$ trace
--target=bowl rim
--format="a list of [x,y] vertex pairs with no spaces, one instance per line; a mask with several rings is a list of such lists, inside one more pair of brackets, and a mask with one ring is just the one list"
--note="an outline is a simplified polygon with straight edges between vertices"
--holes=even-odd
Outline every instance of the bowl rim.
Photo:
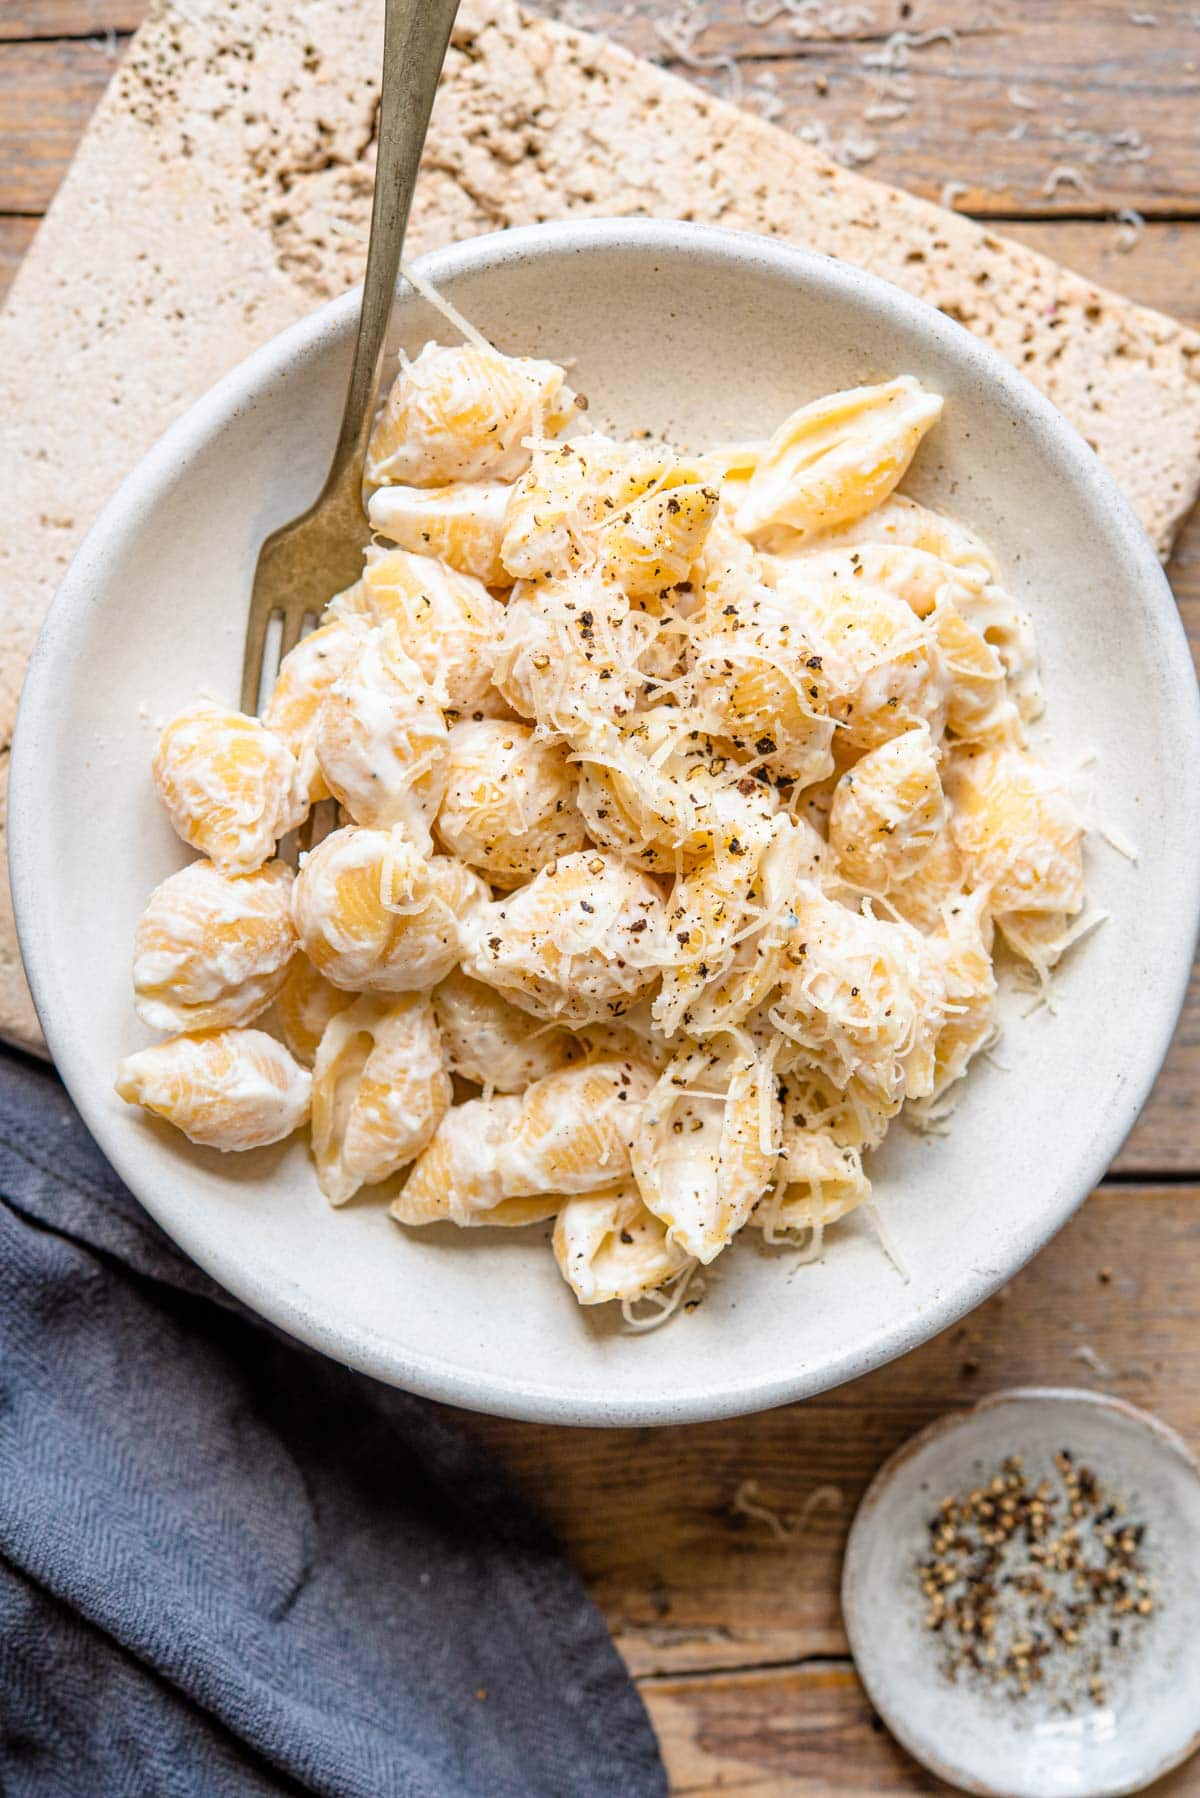
[[[252,352],[181,414],[124,478],[87,533],[52,600],[26,672],[12,745],[9,793],[9,868],[19,945],[51,1057],[85,1122],[141,1205],[200,1267],[252,1310],[311,1347],[399,1388],[471,1410],[544,1423],[623,1426],[696,1422],[742,1415],[815,1395],[874,1370],[926,1341],[974,1308],[1023,1267],[1067,1221],[1102,1176],[1140,1111],[1163,1063],[1186,993],[1200,913],[1200,793],[1191,788],[1195,829],[1186,831],[1177,854],[1179,932],[1162,962],[1155,1000],[1155,1048],[1102,1117],[1075,1180],[1063,1183],[1037,1224],[997,1269],[976,1270],[865,1344],[782,1374],[723,1382],[718,1372],[704,1391],[610,1396],[568,1394],[533,1378],[514,1379],[493,1368],[485,1377],[422,1353],[404,1352],[389,1338],[362,1326],[350,1333],[313,1315],[281,1287],[259,1279],[156,1193],[147,1193],[134,1158],[106,1142],[105,1121],[69,1027],[70,1006],[55,973],[53,870],[39,855],[44,760],[37,751],[59,732],[52,673],[90,604],[87,576],[169,486],[179,462],[202,449],[220,427],[288,380],[295,360],[348,332],[360,301],[357,287],[307,314]],[[1183,623],[1153,546],[1112,477],[1060,412],[995,350],[937,309],[866,270],[774,238],[719,227],[637,217],[554,221],[475,237],[413,260],[434,287],[522,259],[585,255],[598,249],[712,256],[863,304],[899,322],[990,389],[1053,454],[1073,487],[1090,488],[1109,513],[1131,576],[1173,649],[1163,660],[1164,697],[1180,720],[1182,766],[1200,767],[1200,700]]]

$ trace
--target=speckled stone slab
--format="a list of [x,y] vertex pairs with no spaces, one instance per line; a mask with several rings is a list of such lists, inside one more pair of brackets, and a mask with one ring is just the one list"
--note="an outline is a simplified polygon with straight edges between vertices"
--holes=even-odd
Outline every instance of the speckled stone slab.
[[[360,276],[371,190],[382,0],[163,0],[138,33],[18,276],[0,322],[0,621],[0,742],[7,746],[25,663],[56,582],[100,504],[169,421],[254,346]],[[408,247],[413,254],[462,236],[564,215],[645,214],[686,218],[779,235],[872,269],[941,307],[992,343],[1052,398],[1104,458],[1164,554],[1200,482],[1200,336],[954,214],[837,167],[809,146],[598,38],[527,15],[509,0],[464,0],[431,127]],[[36,1048],[41,1035],[23,982],[6,888],[0,895],[0,1033]]]

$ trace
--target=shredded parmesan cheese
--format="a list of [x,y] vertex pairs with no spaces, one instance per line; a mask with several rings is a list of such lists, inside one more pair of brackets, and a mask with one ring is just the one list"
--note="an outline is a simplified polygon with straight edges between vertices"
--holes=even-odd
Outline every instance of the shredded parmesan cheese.
[[791,1514],[780,1514],[760,1500],[757,1480],[747,1479],[740,1483],[730,1504],[730,1513],[743,1515],[764,1525],[780,1544],[792,1544],[804,1535],[812,1519],[819,1510],[841,1511],[844,1505],[844,1495],[840,1488],[829,1484],[816,1487],[805,1498],[798,1512]]
[[872,1225],[883,1252],[905,1284],[910,1282],[911,1276],[908,1268],[885,1225],[877,1205],[873,1199],[869,1197],[863,1201],[862,1208]]
[[742,96],[742,76],[736,60],[727,54],[704,55],[696,49],[696,40],[707,30],[709,22],[701,0],[683,0],[674,13],[654,21],[654,32],[669,55],[691,72],[706,73],[718,71],[726,75],[729,85],[728,98],[734,104],[740,103]]
[[1130,838],[1110,824],[1099,823],[1095,828],[1098,835],[1117,853],[1130,862],[1136,864],[1140,858],[1140,851]]
[[[407,265],[404,277],[465,340],[406,359],[373,428],[367,467],[378,528],[406,536],[367,550],[362,575],[286,660],[262,720],[201,705],[167,722],[153,762],[156,786],[180,835],[210,856],[150,901],[136,977],[143,1017],[241,1032],[300,971],[312,1080],[263,1041],[163,1052],[190,1084],[173,1119],[198,1140],[243,1147],[312,1120],[318,1172],[331,1203],[409,1168],[390,1213],[404,1227],[554,1224],[553,1257],[580,1304],[620,1304],[626,1328],[641,1334],[700,1302],[707,1268],[748,1225],[792,1255],[784,1277],[823,1255],[832,1225],[860,1206],[901,1279],[910,1277],[873,1201],[864,1160],[898,1116],[942,1130],[969,1064],[995,1040],[993,929],[1053,1002],[1049,971],[1106,914],[1084,914],[1083,819],[1067,783],[1027,748],[1026,726],[1041,708],[1031,622],[1000,586],[995,560],[969,531],[903,495],[899,486],[943,402],[910,375],[800,404],[768,438],[689,455],[644,435],[619,443],[586,428],[561,364],[499,352]],[[861,59],[873,117],[886,124],[912,104],[908,59],[952,32],[898,31]],[[226,1053],[247,1083],[266,1069],[287,1101],[263,1117],[214,1119]],[[750,0],[799,35],[858,31],[857,9],[800,0]],[[330,794],[343,821],[291,870],[262,862]],[[664,46],[704,69],[728,60],[695,54],[705,8],[689,0],[657,27]],[[1066,137],[1084,160],[1142,157],[1136,131]],[[761,1506],[746,1482],[734,1506],[792,1540],[825,1488],[790,1522]],[[276,935],[261,943],[225,902],[247,905],[258,883]],[[837,154],[865,161],[878,146],[849,136]],[[1100,837],[1133,861],[1136,848],[1101,824]],[[201,940],[181,973],[175,935]],[[125,1096],[159,1109],[139,1075]]]
[[661,1287],[636,1299],[621,1301],[621,1311],[626,1329],[634,1333],[643,1334],[661,1327],[668,1322],[685,1303],[689,1309],[699,1304],[705,1295],[707,1284],[705,1276],[700,1273],[699,1263],[693,1260],[688,1262],[682,1271]]
[[1145,231],[1146,220],[1140,212],[1132,208],[1121,208],[1114,214],[1114,221],[1118,227],[1116,247],[1120,253],[1129,253],[1134,249]]
[[402,277],[425,299],[428,304],[441,314],[463,338],[477,349],[490,350],[494,347],[476,328],[409,263],[401,262]]
[[1042,194],[1047,198],[1054,198],[1061,187],[1068,186],[1081,193],[1090,192],[1090,184],[1078,167],[1068,164],[1058,164],[1051,170],[1042,186]]

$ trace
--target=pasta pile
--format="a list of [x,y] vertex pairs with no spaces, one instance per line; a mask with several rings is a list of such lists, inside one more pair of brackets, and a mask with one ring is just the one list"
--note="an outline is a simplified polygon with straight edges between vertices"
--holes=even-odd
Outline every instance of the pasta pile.
[[[406,1171],[389,1208],[401,1225],[513,1226],[551,1221],[557,1266],[582,1305],[664,1299],[749,1225],[767,1240],[809,1243],[871,1193],[863,1161],[902,1109],[928,1123],[994,1032],[994,933],[1044,977],[1072,938],[1083,903],[1082,827],[1064,783],[1028,751],[1025,728],[1041,707],[1031,623],[1002,589],[991,554],[970,532],[896,491],[943,402],[908,377],[821,398],[790,414],[770,440],[694,454],[590,431],[561,368],[544,361],[431,344],[402,369],[377,419],[366,465],[373,541],[360,579],[285,660],[262,721],[205,701],[168,722],[154,756],[154,783],[177,832],[200,856],[154,891],[137,931],[133,981],[138,1015],[170,1038],[121,1062],[117,1092],[217,1150],[276,1143],[309,1120],[317,1180],[332,1205]],[[341,820],[291,871],[276,845],[328,798]]]

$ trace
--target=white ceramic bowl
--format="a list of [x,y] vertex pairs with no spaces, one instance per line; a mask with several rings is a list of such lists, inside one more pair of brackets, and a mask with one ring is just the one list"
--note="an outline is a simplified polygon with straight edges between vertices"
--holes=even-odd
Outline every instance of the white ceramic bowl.
[[[504,349],[568,360],[597,421],[626,432],[647,427],[689,445],[766,433],[795,403],[837,387],[909,371],[947,396],[944,419],[924,448],[907,486],[983,533],[1038,624],[1049,709],[1037,746],[1061,766],[1096,751],[1104,821],[1140,846],[1136,867],[1099,844],[1088,852],[1089,901],[1113,915],[1064,965],[1056,1012],[1009,1006],[1004,1065],[978,1064],[947,1136],[927,1140],[896,1129],[875,1162],[876,1198],[908,1276],[901,1277],[860,1216],[834,1231],[819,1265],[740,1244],[720,1262],[703,1305],[647,1337],[578,1309],[556,1273],[542,1227],[522,1232],[401,1231],[375,1201],[332,1212],[317,1193],[303,1140],[241,1158],[198,1150],[115,1099],[114,1062],[147,1039],[130,1006],[129,957],[133,927],[151,887],[187,859],[150,790],[154,723],[201,693],[236,695],[245,609],[258,544],[316,492],[335,429],[357,301],[348,294],[266,345],[185,415],[126,481],[83,545],[51,609],[27,679],[11,773],[12,874],[25,961],[49,1044],[73,1097],[107,1155],[156,1219],[213,1277],[290,1333],[384,1380],[467,1407],[565,1423],[675,1422],[744,1412],[819,1392],[909,1350],[984,1299],[1060,1227],[1101,1174],[1135,1118],[1164,1054],[1187,980],[1200,888],[1197,696],[1176,607],[1147,540],[1093,455],[1046,401],[988,349],[936,312],[864,273],[768,240],[643,219],[550,225],[473,241],[424,259],[423,272]],[[445,334],[439,318],[407,291],[398,312],[405,347]]]

